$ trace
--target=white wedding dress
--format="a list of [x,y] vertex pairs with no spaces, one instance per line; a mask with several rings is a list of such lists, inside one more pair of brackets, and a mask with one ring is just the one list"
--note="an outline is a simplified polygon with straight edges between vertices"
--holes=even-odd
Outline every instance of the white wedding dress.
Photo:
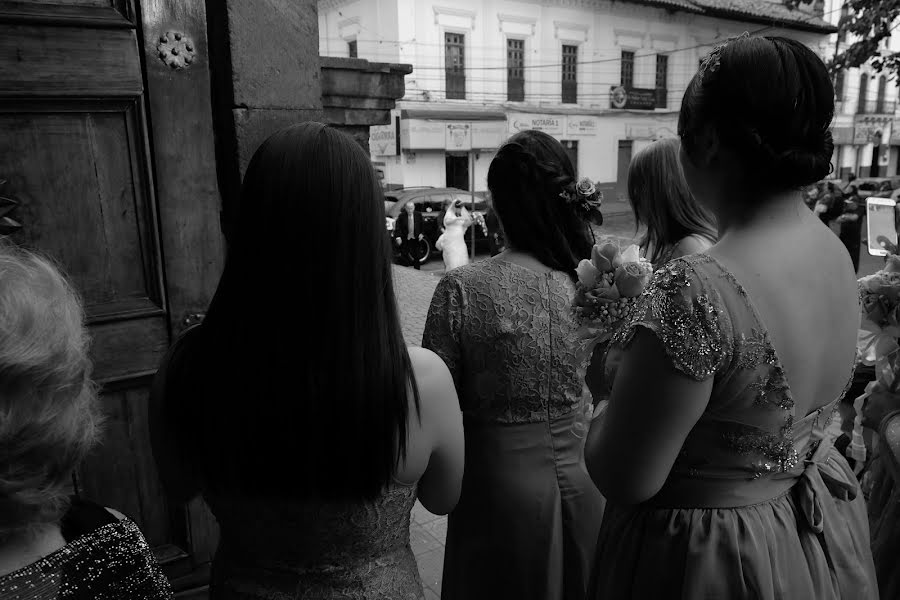
[[465,236],[466,232],[473,222],[469,212],[466,208],[462,206],[460,216],[456,215],[452,209],[448,210],[444,216],[443,223],[445,230],[436,243],[436,248],[442,252],[446,271],[469,264],[469,255]]

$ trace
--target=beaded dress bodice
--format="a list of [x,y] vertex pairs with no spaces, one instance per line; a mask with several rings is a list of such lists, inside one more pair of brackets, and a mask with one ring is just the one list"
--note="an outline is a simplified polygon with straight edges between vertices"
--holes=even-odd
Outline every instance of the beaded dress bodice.
[[[695,478],[728,479],[756,478],[768,474],[786,473],[793,470],[818,441],[816,433],[830,416],[838,397],[810,414],[797,418],[794,413],[794,402],[781,361],[761,320],[745,290],[733,275],[713,258],[703,253],[673,260],[656,272],[630,322],[613,341],[615,347],[627,346],[638,327],[650,329],[660,340],[676,369],[698,381],[713,378],[713,389],[708,406],[686,440],[672,471],[672,475]],[[847,365],[848,385],[852,381],[853,365]]]

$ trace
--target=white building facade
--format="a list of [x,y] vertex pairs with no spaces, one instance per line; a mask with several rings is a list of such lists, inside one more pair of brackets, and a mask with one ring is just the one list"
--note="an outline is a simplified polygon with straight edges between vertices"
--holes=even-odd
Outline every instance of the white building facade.
[[[870,64],[858,68],[850,69],[837,74],[835,78],[836,114],[832,129],[836,147],[833,159],[836,175],[844,177],[851,172],[861,177],[874,176],[883,177],[900,175],[900,122],[897,117],[898,99],[898,81],[888,73],[876,73]],[[848,9],[844,7],[844,0],[830,0],[826,7],[827,18],[836,24]],[[854,40],[836,36],[831,37],[827,53],[831,56],[847,47]],[[883,53],[895,53],[900,51],[900,37],[893,35],[884,42],[879,50]]]
[[[599,182],[609,201],[624,201],[626,173],[633,154],[654,140],[675,136],[681,97],[703,58],[719,42],[744,32],[787,36],[800,40],[824,56],[833,27],[823,19],[822,5],[790,12],[777,0],[760,10],[760,1],[748,1],[746,9],[734,10],[735,0],[518,0],[324,0],[319,3],[320,54],[327,56],[355,56],[373,61],[411,63],[414,72],[406,78],[406,96],[398,103],[394,126],[372,129],[371,158],[383,169],[387,185],[408,187],[424,185],[486,190],[487,169],[497,149],[513,132],[538,128],[559,139],[568,150],[579,174]],[[399,146],[393,138],[399,129]]]

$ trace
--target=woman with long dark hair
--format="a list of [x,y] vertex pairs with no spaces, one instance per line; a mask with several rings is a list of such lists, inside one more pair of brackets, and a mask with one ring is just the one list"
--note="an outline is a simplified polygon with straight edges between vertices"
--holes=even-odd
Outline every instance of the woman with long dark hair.
[[834,89],[823,61],[803,44],[788,38],[742,36],[714,49],[686,89],[680,115],[681,161],[691,192],[716,218],[720,239],[708,251],[673,260],[655,273],[632,319],[613,342],[624,350],[609,401],[596,411],[585,455],[592,479],[609,500],[599,538],[590,598],[711,598],[715,599],[878,598],[864,498],[852,470],[824,430],[854,371],[859,312],[857,280],[843,245],[804,204],[801,189],[829,175],[833,150],[830,128],[834,112]]
[[417,496],[432,513],[447,513],[455,506],[460,490],[463,458],[461,419],[453,384],[445,365],[432,352],[405,346],[392,285],[391,251],[384,230],[384,201],[374,172],[363,150],[350,137],[321,124],[307,123],[278,131],[257,150],[247,170],[222,278],[204,322],[181,337],[167,356],[153,389],[154,450],[170,494],[186,498],[200,492],[220,523],[221,538],[213,565],[211,598],[344,597],[349,588],[360,597],[421,598],[423,593],[409,539],[410,511]]
[[489,169],[488,180],[493,206],[505,233],[507,249],[496,256],[448,272],[437,286],[429,312],[423,343],[446,361],[455,381],[464,416],[467,462],[461,499],[448,524],[442,598],[470,600],[504,598],[552,600],[565,598],[575,600],[584,597],[604,501],[588,477],[583,462],[582,408],[587,403],[581,378],[585,365],[574,342],[577,326],[570,307],[575,294],[575,269],[579,260],[591,254],[592,239],[587,216],[599,221],[599,212],[577,188],[575,171],[561,143],[541,132],[528,131],[514,135],[498,152]]
[[636,226],[645,228],[645,233],[638,243],[645,257],[657,268],[675,258],[703,251],[715,243],[717,236],[714,219],[703,206],[694,199],[686,183],[679,160],[680,142],[677,138],[656,141],[640,151],[633,157],[628,174],[628,197],[635,216]]

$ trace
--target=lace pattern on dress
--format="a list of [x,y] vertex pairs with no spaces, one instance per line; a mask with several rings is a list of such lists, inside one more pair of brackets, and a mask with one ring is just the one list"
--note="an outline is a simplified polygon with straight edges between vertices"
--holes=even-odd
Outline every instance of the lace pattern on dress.
[[578,326],[571,309],[575,291],[574,283],[567,274],[560,272],[540,273],[497,258],[474,263],[447,273],[438,285],[432,300],[423,337],[423,346],[435,352],[444,360],[453,376],[464,413],[480,420],[507,423],[534,423],[565,416],[580,408],[584,389],[579,370],[586,367],[572,340],[577,339]]
[[224,591],[255,599],[283,597],[336,599],[397,598],[421,599],[422,588],[410,546],[410,512],[416,499],[417,486],[389,485],[383,494],[373,500],[339,503],[305,501],[301,502],[246,499],[207,495],[207,499],[222,527],[222,540],[215,570],[222,575],[215,584]]
[[657,271],[642,296],[631,320],[616,337],[614,342],[624,347],[630,343],[638,327],[644,327],[654,332],[661,341],[675,368],[698,381],[706,380],[722,368],[730,357],[730,342],[720,320],[720,301],[716,290],[704,285],[689,261],[681,258],[669,263]]

